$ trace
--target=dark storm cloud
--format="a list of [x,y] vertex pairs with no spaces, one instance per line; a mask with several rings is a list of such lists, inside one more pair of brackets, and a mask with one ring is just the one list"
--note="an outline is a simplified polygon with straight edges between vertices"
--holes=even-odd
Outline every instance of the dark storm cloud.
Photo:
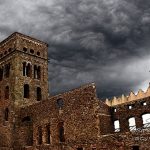
[[33,36],[47,42],[49,45],[49,60],[50,58],[49,70],[50,92],[54,94],[65,91],[90,82],[96,82],[98,95],[101,97],[110,97],[114,95],[119,95],[123,93],[127,93],[131,90],[136,90],[141,87],[142,88],[148,85],[149,80],[150,52],[150,1],[148,0],[67,0],[54,0],[48,1],[44,0],[34,1],[25,0],[8,1],[3,2],[0,1],[0,13],[1,11],[0,19],[1,23],[0,27],[1,39],[5,37],[14,31],[22,32],[31,36]]

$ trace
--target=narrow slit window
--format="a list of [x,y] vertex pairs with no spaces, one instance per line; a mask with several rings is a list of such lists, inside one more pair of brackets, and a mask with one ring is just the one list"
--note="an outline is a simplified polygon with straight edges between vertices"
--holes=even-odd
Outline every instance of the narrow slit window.
[[24,98],[29,98],[29,91],[30,93],[29,89],[29,86],[30,85],[26,84],[24,86]]
[[41,77],[41,67],[39,66],[34,65],[34,78],[36,79],[40,79]]
[[2,81],[3,77],[3,68],[0,68],[0,81]]
[[60,142],[65,142],[64,129],[64,123],[62,122],[61,121],[58,125],[59,139]]
[[4,74],[5,72],[5,77],[8,78],[10,74],[10,63],[5,65],[5,69],[4,72],[5,70]]
[[26,74],[26,62],[23,62],[23,76],[27,75]]
[[42,143],[42,127],[38,127],[38,145],[41,145]]
[[26,75],[27,77],[31,77],[31,65],[28,63],[26,67]]
[[37,71],[37,79],[40,79],[41,77],[41,68],[42,67],[38,66]]
[[23,76],[31,77],[32,69],[32,67],[30,63],[23,62]]
[[48,125],[50,124],[46,125],[46,143],[49,144],[50,144],[50,125]]
[[40,101],[42,99],[41,88],[39,87],[38,86],[36,91],[37,93],[37,101]]
[[37,79],[37,67],[38,66],[34,65],[34,78]]
[[8,121],[9,115],[9,109],[7,107],[5,110],[5,121]]
[[5,99],[9,99],[9,86],[6,86],[5,91]]

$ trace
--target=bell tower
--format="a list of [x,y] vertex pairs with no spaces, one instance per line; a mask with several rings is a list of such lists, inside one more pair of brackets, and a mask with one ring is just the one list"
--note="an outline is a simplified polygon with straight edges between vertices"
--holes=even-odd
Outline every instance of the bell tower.
[[48,46],[47,44],[43,42],[28,36],[15,32],[3,41],[0,44],[0,98],[2,103],[3,101],[3,106],[8,107],[7,105],[17,107],[23,107],[29,105],[31,105],[40,101],[48,99]]

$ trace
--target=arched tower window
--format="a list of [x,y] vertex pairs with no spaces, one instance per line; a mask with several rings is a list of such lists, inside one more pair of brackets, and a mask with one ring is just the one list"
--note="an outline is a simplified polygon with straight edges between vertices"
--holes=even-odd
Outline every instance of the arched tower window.
[[31,65],[28,63],[26,67],[26,75],[27,77],[31,77]]
[[41,77],[41,68],[42,67],[38,66],[37,71],[37,79],[40,79]]
[[23,62],[23,76],[27,75],[26,74],[26,62]]
[[24,98],[29,98],[29,91],[30,93],[29,89],[29,86],[30,85],[26,84],[24,86]]
[[23,76],[31,77],[32,69],[30,68],[32,68],[30,63],[28,63],[24,62],[23,65]]
[[58,128],[59,140],[61,142],[65,142],[64,129],[64,124],[65,123],[61,122],[58,124]]
[[37,79],[37,67],[38,66],[34,65],[34,78]]
[[136,126],[135,117],[132,117],[128,119],[129,125],[130,132],[131,131],[136,130]]
[[36,79],[40,79],[41,77],[41,67],[39,66],[34,65],[34,78]]
[[9,115],[9,109],[7,107],[5,110],[5,121],[8,121]]
[[40,101],[42,99],[41,88],[39,87],[38,86],[36,91],[37,95],[37,101]]
[[5,99],[9,99],[9,86],[6,86],[5,89]]

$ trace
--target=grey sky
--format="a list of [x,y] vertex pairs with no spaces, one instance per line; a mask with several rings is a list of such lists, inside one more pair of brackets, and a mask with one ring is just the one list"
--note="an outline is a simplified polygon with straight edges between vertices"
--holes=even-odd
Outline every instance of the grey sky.
[[150,72],[149,74],[150,66],[150,0],[70,0],[6,0],[4,1],[0,0],[0,40],[2,40],[15,31],[17,31],[39,39],[48,43],[49,45],[49,57],[50,61],[49,66],[49,71],[50,93],[53,94],[63,92],[90,82],[95,82],[97,86],[97,92],[100,98],[122,95],[122,93],[127,94],[130,90],[135,91],[139,88],[145,89],[147,87],[150,80]]

